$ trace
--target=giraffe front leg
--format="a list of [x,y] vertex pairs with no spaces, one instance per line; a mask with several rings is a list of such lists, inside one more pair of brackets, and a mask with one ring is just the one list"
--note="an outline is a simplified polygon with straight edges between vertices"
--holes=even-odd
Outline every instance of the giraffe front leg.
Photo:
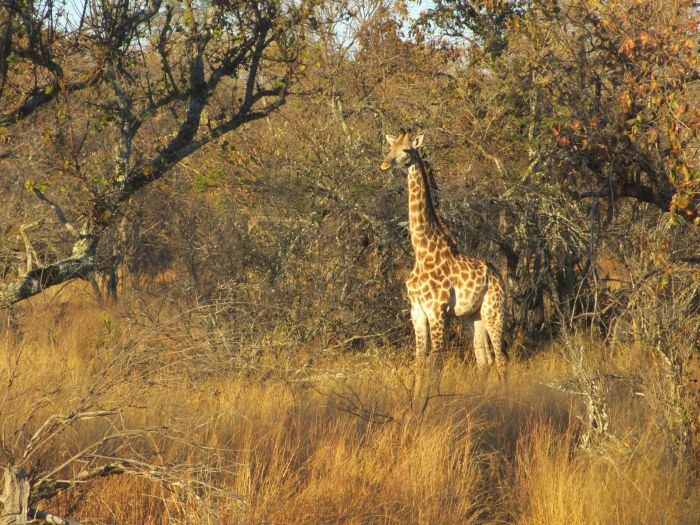
[[428,321],[427,317],[419,301],[416,300],[412,302],[411,314],[415,337],[416,349],[416,363],[417,367],[424,367],[427,355],[428,355],[428,340],[429,336]]
[[413,325],[416,345],[415,376],[415,381],[413,387],[413,397],[412,402],[415,408],[423,405],[427,396],[425,389],[427,383],[426,378],[426,362],[428,354],[429,327],[427,317],[419,301],[416,298],[412,303],[411,314]]
[[441,306],[433,309],[428,317],[430,332],[430,339],[431,347],[428,362],[428,368],[430,372],[430,385],[429,389],[435,393],[439,392],[440,380],[444,362],[444,336],[446,321],[446,307]]

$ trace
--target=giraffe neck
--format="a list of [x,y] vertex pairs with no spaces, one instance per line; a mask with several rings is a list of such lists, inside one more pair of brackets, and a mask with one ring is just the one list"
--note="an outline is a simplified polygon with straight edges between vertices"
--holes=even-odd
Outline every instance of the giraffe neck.
[[409,228],[414,252],[418,258],[424,250],[425,241],[444,239],[453,253],[456,249],[456,244],[449,232],[438,216],[432,198],[428,173],[420,156],[417,151],[413,153],[413,158],[408,170],[409,216]]

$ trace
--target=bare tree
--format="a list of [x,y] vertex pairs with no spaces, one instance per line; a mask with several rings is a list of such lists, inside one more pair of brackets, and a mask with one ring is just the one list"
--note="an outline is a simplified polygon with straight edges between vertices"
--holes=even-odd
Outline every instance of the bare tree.
[[[0,121],[7,146],[0,154],[5,172],[24,178],[24,185],[55,210],[56,216],[72,237],[70,254],[43,266],[30,268],[20,279],[0,285],[0,305],[6,307],[60,283],[89,275],[95,268],[95,254],[106,230],[121,219],[123,205],[131,196],[162,177],[181,161],[215,140],[249,122],[265,117],[283,105],[302,69],[299,59],[304,37],[301,27],[310,11],[305,2],[288,4],[272,1],[200,2],[189,0],[167,4],[161,0],[106,0],[83,3],[80,12],[66,10],[53,1],[9,0],[0,11]],[[49,194],[59,176],[70,181],[69,192],[59,198]],[[33,150],[13,146],[19,136],[33,137]]]

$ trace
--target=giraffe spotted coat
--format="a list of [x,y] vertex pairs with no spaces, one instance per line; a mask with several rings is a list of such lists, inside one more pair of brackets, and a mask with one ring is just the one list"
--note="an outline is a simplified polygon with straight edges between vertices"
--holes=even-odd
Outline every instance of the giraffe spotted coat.
[[473,334],[475,352],[478,366],[485,370],[495,361],[497,372],[501,380],[505,380],[507,358],[503,348],[503,336],[506,312],[506,297],[503,282],[495,267],[481,259],[468,257],[459,253],[455,242],[437,214],[431,197],[429,176],[418,150],[422,143],[423,135],[413,136],[403,132],[398,138],[387,136],[391,148],[381,166],[384,171],[396,166],[407,172],[409,220],[409,229],[415,256],[414,267],[406,283],[411,306],[411,313],[416,340],[416,357],[420,366],[428,358],[432,367],[440,369],[442,365],[444,332],[448,314],[465,317]]

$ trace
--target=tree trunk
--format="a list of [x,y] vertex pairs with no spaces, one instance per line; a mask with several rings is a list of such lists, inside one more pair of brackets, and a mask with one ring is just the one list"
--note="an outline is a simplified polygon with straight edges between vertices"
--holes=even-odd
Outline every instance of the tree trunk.
[[23,525],[40,521],[55,525],[81,525],[80,523],[45,512],[29,508],[30,485],[25,473],[12,467],[6,467],[4,471],[4,491],[0,497],[0,525]]
[[12,467],[9,467],[4,469],[4,491],[0,500],[2,510],[0,513],[0,525],[19,525],[28,524],[28,507],[30,491],[30,487],[29,482],[25,473]]
[[81,238],[74,244],[71,256],[67,258],[40,268],[36,268],[28,272],[15,281],[5,284],[0,284],[0,309],[4,309],[18,302],[43,292],[47,288],[78,278],[85,278],[93,272],[96,247],[99,237],[94,234],[88,234],[86,229],[81,234]]
[[30,271],[16,281],[6,284],[0,284],[0,308],[7,308],[13,304],[43,292],[44,289],[66,282],[72,279],[86,277],[94,270],[94,255],[90,254],[79,257],[73,257]]
[[125,253],[127,249],[127,217],[124,215],[119,221],[116,228],[115,237],[112,247],[112,251],[108,266],[108,272],[107,293],[108,297],[111,302],[116,302],[117,298],[117,293],[119,282],[119,270],[124,260]]

